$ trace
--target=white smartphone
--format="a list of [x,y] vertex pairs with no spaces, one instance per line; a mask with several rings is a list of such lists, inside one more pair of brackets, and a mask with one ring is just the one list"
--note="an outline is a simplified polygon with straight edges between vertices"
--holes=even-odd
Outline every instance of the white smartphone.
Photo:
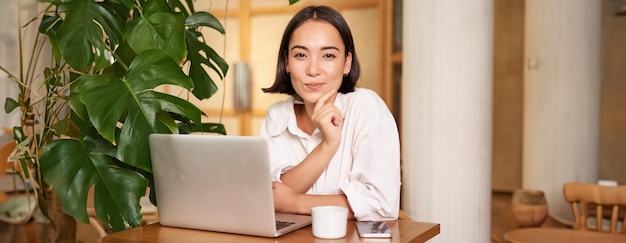
[[391,238],[392,234],[391,230],[387,222],[383,221],[356,221],[356,225],[359,236],[365,238]]

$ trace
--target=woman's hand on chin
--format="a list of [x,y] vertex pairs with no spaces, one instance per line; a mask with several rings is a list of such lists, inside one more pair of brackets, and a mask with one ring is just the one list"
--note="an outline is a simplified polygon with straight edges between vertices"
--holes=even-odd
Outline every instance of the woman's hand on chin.
[[334,90],[330,90],[321,96],[315,104],[313,113],[311,118],[316,125],[321,131],[326,142],[332,145],[338,146],[340,142],[341,138],[341,126],[343,122],[343,117],[341,113],[338,108],[334,106],[334,99],[333,97],[337,94],[337,90],[332,89]]

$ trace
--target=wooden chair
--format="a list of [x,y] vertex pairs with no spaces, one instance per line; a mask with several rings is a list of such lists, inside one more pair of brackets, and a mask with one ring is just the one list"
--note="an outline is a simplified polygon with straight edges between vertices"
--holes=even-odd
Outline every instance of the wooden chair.
[[[6,142],[0,146],[0,176],[5,174],[7,170],[8,165],[7,164],[7,160],[10,156],[15,147],[15,142],[12,140]],[[8,200],[7,194],[3,191],[0,191],[0,203],[2,203]]]
[[[593,230],[593,227],[588,226],[588,220],[595,217],[595,230],[599,232],[607,232],[603,224],[606,218],[610,223],[608,232],[618,234],[626,234],[626,223],[624,219],[626,212],[626,185],[614,186],[602,186],[594,184],[573,182],[564,183],[563,189],[565,198],[571,205],[575,222],[573,228],[584,230]],[[621,229],[618,229],[618,222],[621,222]]]

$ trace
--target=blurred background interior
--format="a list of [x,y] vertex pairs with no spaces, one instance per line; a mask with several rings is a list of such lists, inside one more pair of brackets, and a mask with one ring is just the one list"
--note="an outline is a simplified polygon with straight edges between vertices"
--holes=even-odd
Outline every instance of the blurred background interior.
[[[261,88],[270,86],[274,78],[277,50],[284,26],[294,13],[305,4],[327,4],[336,8],[344,15],[352,29],[357,51],[363,69],[359,86],[376,90],[386,102],[396,117],[402,133],[402,107],[414,104],[401,104],[403,63],[403,0],[360,0],[304,1],[295,6],[287,7],[287,0],[195,0],[198,9],[212,12],[224,25],[227,33],[225,40],[217,33],[205,33],[211,46],[231,64],[231,70],[223,81],[217,95],[206,101],[196,103],[208,116],[210,121],[224,123],[229,135],[257,135],[267,107],[271,104],[286,97],[261,93]],[[535,65],[525,52],[525,31],[532,22],[528,19],[527,4],[534,1],[516,0],[494,0],[493,40],[493,110],[491,192],[491,229],[496,238],[501,238],[506,231],[520,227],[511,210],[511,201],[515,190],[524,188],[523,162],[525,121],[532,118],[525,114],[525,69]],[[626,5],[623,0],[602,0],[599,29],[586,31],[599,34],[600,77],[596,80],[599,105],[593,114],[599,127],[596,141],[597,149],[590,153],[596,158],[589,162],[597,167],[597,178],[626,184],[626,45]],[[0,9],[0,65],[14,69],[17,37],[13,31],[17,20],[17,12],[24,16],[38,12],[34,0],[4,0],[3,5],[10,6]],[[30,222],[30,226],[0,222],[0,242],[28,242],[38,229]],[[90,226],[80,224],[79,237],[82,242],[95,242],[100,234]],[[0,98],[15,96],[16,92],[12,82],[2,75],[0,79]],[[562,218],[549,217],[543,224],[547,227],[568,227],[568,221],[566,216]],[[0,114],[0,127],[10,127],[19,121],[16,114],[5,114]],[[0,179],[0,188],[10,196],[13,189],[11,178]],[[10,140],[10,135],[0,131],[0,143]],[[179,91],[165,87],[163,91],[179,95]],[[554,200],[555,196],[550,196],[548,202]],[[574,167],[565,170],[580,170]],[[574,101],[580,97],[569,97]]]

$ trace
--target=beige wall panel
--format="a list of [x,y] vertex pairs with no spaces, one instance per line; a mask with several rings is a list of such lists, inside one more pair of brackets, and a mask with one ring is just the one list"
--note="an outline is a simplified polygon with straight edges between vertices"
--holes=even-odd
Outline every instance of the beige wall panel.
[[282,7],[289,6],[289,1],[287,0],[250,0],[250,6],[253,8],[272,7]]
[[[251,7],[255,8],[264,7],[280,7],[289,6],[289,1],[287,0],[250,0],[250,3]],[[310,5],[329,5],[334,3],[347,2],[353,2],[356,0],[302,0],[292,6],[298,7],[302,7]]]
[[250,64],[252,84],[252,107],[256,110],[266,110],[272,104],[278,101],[286,99],[287,95],[271,94],[262,93],[261,88],[270,87],[275,78],[278,51],[283,32],[285,27],[293,14],[285,14],[283,15],[276,15],[251,17],[251,43]]
[[366,8],[362,9],[347,10],[341,12],[350,27],[352,32],[356,50],[361,66],[361,75],[357,86],[371,89],[378,92],[379,90],[379,72],[382,66],[380,55],[380,51],[381,47],[379,41],[380,32],[379,28],[380,24],[379,23],[380,19],[378,14],[379,10],[375,8]]
[[620,184],[626,184],[626,94],[626,44],[626,16],[615,16],[611,1],[603,0],[602,55],[602,95],[600,141],[600,156],[599,179],[616,180]]
[[196,7],[196,11],[210,11],[223,10],[227,8],[230,9],[235,9],[239,7],[239,1],[237,0],[228,0],[230,1],[222,0],[194,0],[194,6]]
[[257,136],[260,134],[260,130],[264,119],[264,117],[252,117],[251,126],[251,136]]
[[225,115],[220,118],[217,114],[212,116],[207,117],[209,118],[204,117],[202,121],[202,122],[207,123],[207,122],[216,123],[221,123],[224,125],[227,132],[227,135],[240,135],[240,124],[239,117],[237,116],[231,116]]
[[494,5],[494,39],[493,114],[492,189],[500,191],[512,191],[521,187],[522,154],[523,104],[523,79],[524,1],[518,0],[495,0]]

